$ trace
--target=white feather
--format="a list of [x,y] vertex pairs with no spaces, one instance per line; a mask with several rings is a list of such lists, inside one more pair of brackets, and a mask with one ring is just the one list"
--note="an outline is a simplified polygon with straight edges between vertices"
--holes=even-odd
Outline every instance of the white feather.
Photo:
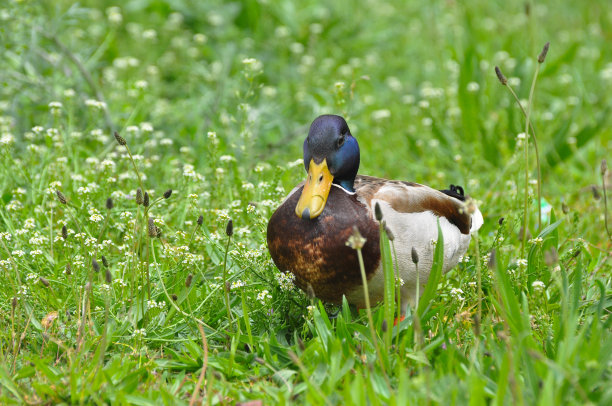
[[[438,220],[443,234],[444,242],[444,254],[443,273],[456,266],[460,258],[467,251],[470,241],[470,235],[461,233],[459,229],[444,217],[439,217],[430,211],[411,213],[403,213],[395,211],[386,201],[373,199],[370,204],[374,212],[374,206],[378,202],[387,225],[395,237],[394,242],[397,258],[393,254],[394,266],[396,260],[400,278],[404,281],[401,291],[403,313],[409,303],[413,305],[416,301],[417,267],[412,260],[412,248],[414,247],[418,254],[419,292],[423,293],[433,262],[433,255],[438,236]],[[384,292],[384,277],[381,265],[368,282],[368,289],[370,293],[370,301],[372,305],[382,300]],[[347,294],[347,300],[359,307],[365,307],[363,288],[359,286]],[[472,222],[472,231],[477,230],[482,224],[483,220],[480,211],[476,210]]]

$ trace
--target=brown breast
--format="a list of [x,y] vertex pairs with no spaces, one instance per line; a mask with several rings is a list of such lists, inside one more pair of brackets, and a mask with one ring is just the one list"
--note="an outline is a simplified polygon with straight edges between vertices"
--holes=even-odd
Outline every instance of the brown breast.
[[355,196],[344,192],[333,185],[324,209],[320,216],[313,220],[299,218],[295,213],[295,208],[303,188],[300,188],[285,201],[272,216],[268,224],[267,235],[268,247],[274,262],[279,269],[284,272],[291,271],[295,276],[296,285],[307,292],[309,284],[317,297],[328,302],[341,303],[342,295],[362,283],[356,251],[345,245],[355,225],[367,240],[362,250],[367,278],[372,277],[379,264],[380,259],[379,236],[379,229],[366,206],[357,200]]

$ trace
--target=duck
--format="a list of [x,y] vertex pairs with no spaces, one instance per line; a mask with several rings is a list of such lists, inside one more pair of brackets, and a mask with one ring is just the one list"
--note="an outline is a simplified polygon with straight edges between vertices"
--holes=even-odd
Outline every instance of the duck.
[[417,301],[417,291],[423,292],[432,267],[435,244],[438,239],[438,223],[443,234],[444,246],[443,273],[456,266],[469,247],[471,236],[483,225],[483,216],[473,200],[466,195],[462,187],[451,185],[449,189],[439,190],[418,183],[359,175],[360,153],[358,141],[352,134],[345,119],[337,115],[321,115],[312,122],[303,145],[303,159],[307,177],[290,192],[270,217],[267,228],[267,245],[273,262],[280,271],[295,275],[294,282],[300,289],[328,303],[341,304],[344,296],[350,304],[363,309],[366,305],[357,252],[346,243],[356,229],[366,241],[361,249],[371,305],[382,302],[384,290],[384,279],[379,240],[381,228],[375,211],[380,210],[386,229],[392,235],[395,250],[394,265],[399,273],[403,313]]

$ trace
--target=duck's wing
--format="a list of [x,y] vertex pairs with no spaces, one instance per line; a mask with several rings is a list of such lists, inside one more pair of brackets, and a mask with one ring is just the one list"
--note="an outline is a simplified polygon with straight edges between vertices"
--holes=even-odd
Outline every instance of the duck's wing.
[[470,206],[470,202],[462,194],[463,200],[455,196],[460,194],[456,190],[444,191],[439,191],[424,185],[410,182],[388,180],[367,176],[358,176],[355,183],[355,189],[358,195],[371,207],[375,201],[386,202],[395,213],[413,213],[430,212],[438,217],[443,218],[458,228],[461,234],[469,235],[473,231],[477,230],[482,224],[482,216],[475,206]]

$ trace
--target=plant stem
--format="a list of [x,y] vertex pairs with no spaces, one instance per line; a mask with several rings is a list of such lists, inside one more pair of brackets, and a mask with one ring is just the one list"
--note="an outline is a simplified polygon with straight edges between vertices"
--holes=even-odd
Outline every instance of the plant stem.
[[243,315],[245,325],[249,339],[249,342],[251,347],[251,351],[255,350],[254,349],[254,344],[250,323],[248,308],[246,302],[245,293],[244,289],[241,289],[241,296]]
[[416,348],[422,347],[422,333],[420,321],[420,316],[418,310],[420,298],[420,278],[418,266],[418,262],[415,263],[416,275],[416,294],[414,311],[413,316],[413,323],[414,337]]
[[[159,270],[159,266],[156,259],[155,250],[152,250],[153,258],[155,265],[160,284],[168,301],[175,309],[177,311],[184,316],[188,317],[193,321],[200,325],[209,329],[215,333],[218,332],[207,324],[195,317],[191,314],[184,312],[175,302],[170,296],[166,288]],[[151,244],[153,244],[153,240],[151,240]]]
[[[536,156],[537,178],[538,184],[537,183],[538,203],[538,230],[541,230],[541,204],[540,206],[541,198],[541,174],[539,152],[537,140],[535,133],[535,130],[531,122],[529,120],[529,127],[531,130],[531,136],[534,143],[535,154]],[[506,84],[506,86],[510,92],[513,96],[525,118],[527,118],[527,113],[521,103],[518,97],[510,85]]]
[[229,295],[228,277],[227,260],[230,242],[231,242],[231,236],[228,236],[225,252],[224,260],[223,277],[223,281],[224,299],[228,316],[228,320],[231,328],[233,323],[233,319],[231,313]]
[[608,227],[607,204],[607,198],[606,185],[605,178],[606,170],[602,170],[601,177],[602,175],[602,186],[604,201],[604,216],[605,228],[608,236],[611,241],[612,239],[612,235]]
[[388,384],[388,378],[384,367],[382,355],[378,343],[378,337],[376,333],[374,328],[374,324],[370,306],[369,293],[366,274],[365,271],[365,267],[361,250],[361,248],[356,248],[357,252],[362,281],[364,293],[364,297],[366,306],[366,311],[368,319],[368,323],[370,328],[370,332],[372,337],[372,341],[374,345],[381,368],[383,374]]
[[478,302],[477,315],[479,322],[482,320],[482,279],[480,261],[479,246],[479,242],[478,233],[474,233],[476,256],[477,281],[478,297]]

